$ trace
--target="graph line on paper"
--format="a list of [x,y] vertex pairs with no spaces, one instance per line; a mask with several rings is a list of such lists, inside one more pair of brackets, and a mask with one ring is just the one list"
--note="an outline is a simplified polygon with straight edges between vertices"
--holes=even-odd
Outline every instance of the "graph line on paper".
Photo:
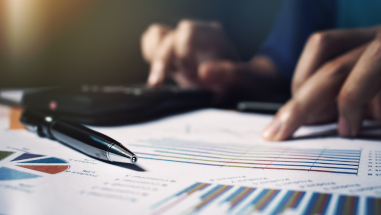
[[[270,189],[213,184],[199,183],[195,183],[181,191],[162,200],[157,203],[151,208],[154,214],[168,213],[195,214],[201,213],[206,215],[209,212],[217,212],[223,214],[235,214],[239,215],[244,214],[260,213],[277,215],[278,214],[328,214],[328,207],[333,209],[332,213],[336,215],[344,214],[357,215],[362,213],[361,210],[370,215],[380,214],[381,210],[381,198],[377,197],[355,196],[340,194],[300,191]],[[366,207],[360,210],[360,203],[362,197],[365,203],[362,207]],[[189,208],[184,212],[184,204]]]
[[162,161],[189,164],[219,167],[282,170],[289,170],[330,173],[349,174],[357,175],[360,161],[361,150],[327,149],[294,148],[288,147],[276,147],[257,145],[219,144],[214,144],[202,142],[190,141],[168,138],[154,139],[141,140],[138,142],[130,145],[134,147],[137,155],[142,159],[158,160]]

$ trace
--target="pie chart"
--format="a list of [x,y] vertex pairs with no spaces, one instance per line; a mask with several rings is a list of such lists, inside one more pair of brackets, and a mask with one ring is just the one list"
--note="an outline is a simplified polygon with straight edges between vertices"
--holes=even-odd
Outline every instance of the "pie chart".
[[[62,159],[54,157],[50,157],[45,155],[26,153],[18,154],[21,152],[5,151],[0,151],[0,181],[28,179],[41,177],[47,174],[56,174],[64,171],[69,168],[69,163]],[[21,170],[26,169],[23,171]]]

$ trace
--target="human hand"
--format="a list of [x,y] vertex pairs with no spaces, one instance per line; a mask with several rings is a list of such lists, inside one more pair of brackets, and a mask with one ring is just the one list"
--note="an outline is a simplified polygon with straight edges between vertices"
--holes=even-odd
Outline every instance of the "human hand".
[[302,125],[332,122],[338,119],[338,130],[340,135],[346,137],[353,137],[357,135],[364,118],[381,120],[381,26],[371,28],[346,30],[336,30],[316,33],[310,37],[299,60],[292,83],[292,98],[279,110],[274,119],[262,134],[263,138],[272,141],[279,141],[287,139]]
[[[149,86],[154,87],[162,84],[167,77],[172,77],[182,88],[201,88],[211,90],[219,94],[222,94],[234,85],[247,86],[254,86],[256,83],[248,83],[247,74],[258,76],[260,72],[252,72],[271,70],[275,73],[275,66],[268,62],[270,60],[256,58],[254,63],[244,63],[239,61],[238,55],[232,44],[228,40],[222,28],[218,23],[212,22],[201,22],[186,20],[180,22],[175,29],[163,25],[155,24],[150,26],[143,35],[141,40],[143,57],[151,66],[148,82]],[[258,78],[251,78],[260,82]],[[259,66],[262,69],[255,69]]]

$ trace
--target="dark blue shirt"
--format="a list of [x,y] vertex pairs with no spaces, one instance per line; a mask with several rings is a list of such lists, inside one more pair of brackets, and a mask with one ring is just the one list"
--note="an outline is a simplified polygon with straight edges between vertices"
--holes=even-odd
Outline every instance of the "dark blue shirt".
[[292,77],[297,61],[308,38],[314,32],[336,28],[341,28],[364,27],[381,24],[381,0],[290,0],[284,0],[282,7],[272,31],[270,35],[257,54],[264,55],[272,59],[281,75],[285,80],[290,81]]

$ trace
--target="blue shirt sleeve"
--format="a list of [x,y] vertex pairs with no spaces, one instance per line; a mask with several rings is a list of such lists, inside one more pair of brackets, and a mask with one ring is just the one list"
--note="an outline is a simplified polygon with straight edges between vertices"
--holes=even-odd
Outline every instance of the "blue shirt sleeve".
[[336,0],[284,0],[280,13],[279,13],[270,35],[260,49],[257,54],[266,56],[273,60],[274,63],[282,77],[287,81],[291,81],[296,64],[306,41],[313,32],[333,28],[336,24]]

